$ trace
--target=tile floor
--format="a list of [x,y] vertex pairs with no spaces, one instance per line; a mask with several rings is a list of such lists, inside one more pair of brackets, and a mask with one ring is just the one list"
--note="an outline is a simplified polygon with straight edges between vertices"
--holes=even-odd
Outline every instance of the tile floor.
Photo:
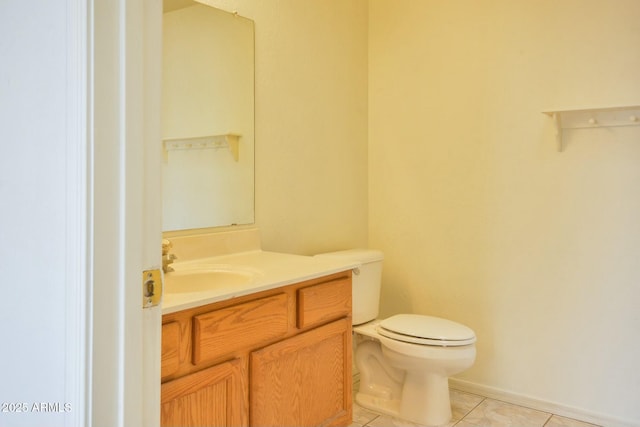
[[[598,427],[591,424],[528,408],[487,398],[477,395],[451,389],[452,421],[444,427],[578,427]],[[420,425],[401,420],[395,419],[387,415],[381,415],[360,406],[354,402],[352,427],[420,427]],[[357,389],[357,384],[354,388],[354,396]]]

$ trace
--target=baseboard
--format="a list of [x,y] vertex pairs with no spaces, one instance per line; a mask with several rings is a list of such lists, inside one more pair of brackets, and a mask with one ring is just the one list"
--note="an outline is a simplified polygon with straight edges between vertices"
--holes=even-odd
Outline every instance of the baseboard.
[[449,384],[451,388],[462,391],[530,408],[594,424],[605,427],[640,427],[640,423],[636,421],[622,419],[569,406],[501,389],[455,378],[449,378]]

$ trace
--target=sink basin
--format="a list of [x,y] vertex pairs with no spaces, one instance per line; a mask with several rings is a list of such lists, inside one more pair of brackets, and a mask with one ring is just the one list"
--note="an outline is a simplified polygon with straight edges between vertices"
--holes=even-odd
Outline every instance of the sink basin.
[[165,292],[169,294],[199,293],[223,289],[231,289],[254,283],[256,279],[261,274],[257,271],[252,269],[232,266],[220,265],[213,265],[197,266],[182,268],[176,266],[175,271],[165,274]]

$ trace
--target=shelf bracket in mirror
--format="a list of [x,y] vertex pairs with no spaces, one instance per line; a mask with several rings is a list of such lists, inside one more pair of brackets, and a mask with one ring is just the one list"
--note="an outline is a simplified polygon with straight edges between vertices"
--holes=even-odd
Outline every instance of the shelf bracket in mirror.
[[163,145],[166,157],[169,151],[177,150],[210,149],[228,149],[236,162],[239,160],[239,142],[241,135],[237,134],[229,133],[228,134],[205,136],[201,137],[179,138],[163,139]]

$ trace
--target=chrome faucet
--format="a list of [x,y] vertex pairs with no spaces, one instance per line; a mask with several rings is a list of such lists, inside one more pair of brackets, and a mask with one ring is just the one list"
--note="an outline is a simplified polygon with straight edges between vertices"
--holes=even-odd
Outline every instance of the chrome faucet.
[[177,257],[173,254],[170,254],[169,251],[172,246],[172,242],[167,239],[162,239],[162,268],[164,273],[174,271],[170,264],[172,264]]

